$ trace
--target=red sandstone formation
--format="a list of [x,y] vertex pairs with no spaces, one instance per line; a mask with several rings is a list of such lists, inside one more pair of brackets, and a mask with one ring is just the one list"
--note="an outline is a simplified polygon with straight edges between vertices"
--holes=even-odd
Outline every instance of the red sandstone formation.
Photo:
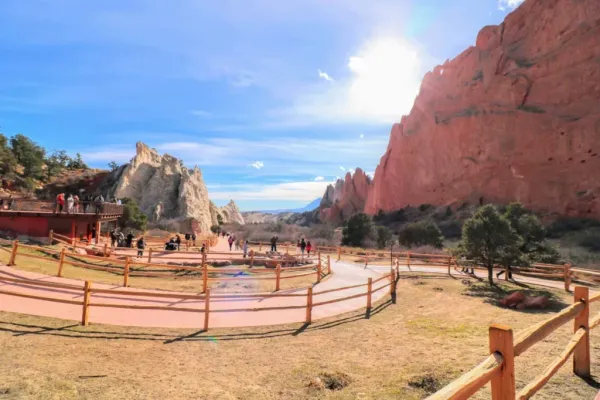
[[426,74],[411,113],[392,128],[388,147],[379,164],[365,210],[372,215],[380,210],[391,211],[405,206],[427,203],[443,205],[466,201],[500,202],[519,201],[531,209],[570,215],[600,217],[600,59],[600,0],[527,0],[499,26],[487,26],[480,31],[475,46]]
[[344,180],[338,179],[334,186],[329,184],[319,207],[321,220],[332,222],[338,222],[347,218],[357,212],[363,212],[369,191],[371,187],[371,179],[358,167],[353,174],[347,173]]

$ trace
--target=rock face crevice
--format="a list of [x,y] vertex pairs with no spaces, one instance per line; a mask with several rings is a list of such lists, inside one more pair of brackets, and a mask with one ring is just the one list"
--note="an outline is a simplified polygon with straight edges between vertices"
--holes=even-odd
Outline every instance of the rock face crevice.
[[136,154],[129,164],[122,166],[115,174],[115,182],[110,191],[109,197],[123,198],[127,197],[135,199],[141,210],[153,220],[156,216],[157,205],[160,207],[159,219],[194,220],[194,228],[207,233],[211,225],[210,203],[207,189],[200,170],[196,167],[191,170],[182,165],[179,159],[166,154],[162,156],[155,150],[138,141],[136,145]]
[[220,215],[223,223],[236,223],[242,225],[245,223],[243,216],[239,209],[232,199],[228,204],[222,207],[217,207],[211,200],[210,205],[210,210],[212,225],[218,225],[218,215]]
[[478,34],[475,45],[426,74],[411,112],[392,127],[388,148],[376,170],[374,182],[367,196],[365,211],[375,215],[379,210],[390,211],[409,205],[428,203],[442,205],[467,201],[504,202],[519,201],[533,209],[571,215],[600,217],[600,78],[600,0],[527,0],[498,26],[486,26]]

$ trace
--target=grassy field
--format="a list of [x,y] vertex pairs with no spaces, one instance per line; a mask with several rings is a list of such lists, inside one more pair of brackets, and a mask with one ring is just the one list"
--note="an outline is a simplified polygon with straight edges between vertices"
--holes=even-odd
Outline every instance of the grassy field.
[[[488,353],[488,325],[494,322],[508,324],[517,332],[547,318],[573,301],[572,297],[560,291],[545,292],[552,298],[552,309],[536,312],[525,312],[501,308],[495,305],[497,298],[516,287],[504,284],[501,291],[492,291],[480,282],[430,276],[403,275],[398,287],[398,304],[377,303],[369,319],[357,312],[317,322],[307,327],[300,324],[246,329],[212,330],[206,333],[187,330],[146,329],[93,325],[85,328],[70,322],[0,312],[0,399],[175,399],[179,398],[226,399],[420,399],[434,391],[479,363]],[[572,324],[568,324],[518,358],[516,362],[517,388],[521,388],[536,376],[565,346],[572,332]],[[571,374],[571,362],[567,363],[535,398],[544,399],[570,399],[593,398],[600,384],[597,380],[585,381]],[[600,374],[600,329],[591,333],[592,374]],[[313,385],[317,377],[330,387],[346,386],[334,391]],[[489,388],[475,395],[476,399],[489,398]],[[599,311],[595,305],[592,315]]]
[[[129,287],[181,291],[185,291],[197,293],[202,291],[203,282],[200,274],[194,277],[186,276],[176,277],[131,277],[128,282]],[[16,268],[27,271],[56,276],[59,263],[48,255],[36,250],[20,247],[16,261]],[[235,281],[213,280],[209,281],[209,288],[223,292],[269,292],[275,290],[275,279],[264,280],[240,279]],[[65,263],[63,270],[63,277],[80,280],[89,280],[93,282],[118,285],[123,285],[123,275],[119,274],[73,266]],[[280,289],[302,288],[312,286],[316,281],[316,272],[315,274],[297,278],[281,279],[280,284]],[[4,264],[8,263],[10,255],[8,251],[0,251],[0,262]],[[48,260],[43,260],[26,257],[25,254],[41,256],[48,256]],[[94,265],[103,266],[111,266],[110,262],[94,260]],[[84,262],[84,259],[74,256],[71,261]],[[245,266],[232,266],[227,268],[245,269]],[[54,246],[49,249],[60,250],[58,247]],[[296,274],[306,273],[310,271],[300,271]],[[325,281],[330,276],[326,276],[321,281]],[[260,276],[276,276],[272,274]],[[132,268],[137,267],[133,263]]]

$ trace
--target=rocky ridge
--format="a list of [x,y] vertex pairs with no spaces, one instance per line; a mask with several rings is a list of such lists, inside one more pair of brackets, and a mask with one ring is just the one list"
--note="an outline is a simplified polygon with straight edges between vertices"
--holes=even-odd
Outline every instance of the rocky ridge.
[[237,206],[232,199],[228,204],[222,207],[217,207],[211,200],[210,205],[210,210],[212,225],[218,225],[219,223],[218,215],[220,215],[222,223],[236,223],[242,225],[245,223],[244,218],[242,214]]
[[349,171],[346,175],[344,179],[338,179],[334,185],[328,185],[319,207],[320,219],[324,221],[336,223],[346,219],[353,214],[364,210],[367,199],[372,183],[371,179],[362,169],[357,168],[352,175]]

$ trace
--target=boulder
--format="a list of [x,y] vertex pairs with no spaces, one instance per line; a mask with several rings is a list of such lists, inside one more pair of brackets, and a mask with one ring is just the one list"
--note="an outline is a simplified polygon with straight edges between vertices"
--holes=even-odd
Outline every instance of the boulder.
[[499,303],[507,307],[514,307],[518,304],[524,301],[526,297],[524,293],[523,292],[517,291],[518,292],[514,292],[500,300]]

